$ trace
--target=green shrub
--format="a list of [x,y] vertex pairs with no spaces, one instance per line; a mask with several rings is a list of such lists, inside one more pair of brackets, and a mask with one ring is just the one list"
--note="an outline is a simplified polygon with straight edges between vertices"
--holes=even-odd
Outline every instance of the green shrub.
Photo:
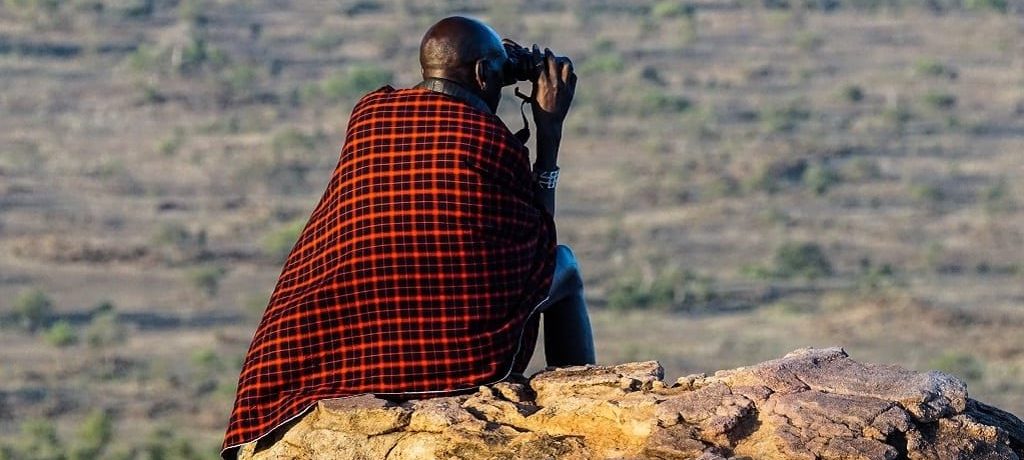
[[843,180],[854,181],[874,180],[882,177],[882,172],[877,162],[871,159],[860,157],[846,163],[841,169],[841,176]]
[[337,49],[344,41],[344,35],[336,31],[330,30],[328,31],[320,31],[311,38],[309,42],[310,48],[317,52],[329,53]]
[[957,98],[955,95],[943,92],[933,91],[929,91],[924,97],[925,104],[934,109],[939,110],[946,110],[954,108],[957,103]]
[[205,266],[189,270],[186,275],[189,282],[193,287],[199,290],[209,297],[215,296],[219,289],[221,281],[227,273],[227,269],[220,266]]
[[640,276],[628,276],[615,280],[607,296],[609,308],[622,311],[634,309],[667,309],[671,308],[676,296],[676,287],[672,276],[661,273],[653,279],[645,279]]
[[183,0],[178,7],[178,15],[181,20],[193,25],[205,23],[207,19],[206,15],[211,6],[207,0]]
[[218,354],[214,350],[208,349],[201,349],[194,352],[191,358],[192,364],[196,367],[210,373],[215,373],[223,370],[224,364]]
[[756,280],[766,280],[771,278],[775,275],[771,269],[760,264],[746,264],[741,267],[739,271],[742,276]]
[[898,104],[893,107],[885,109],[882,114],[882,118],[885,122],[885,123],[894,127],[896,131],[903,132],[906,125],[909,122],[914,118],[914,114],[906,104]]
[[18,454],[14,457],[35,460],[65,460],[65,447],[58,436],[55,424],[51,421],[42,419],[30,419],[22,423],[18,443],[13,450]]
[[873,265],[870,259],[865,257],[860,262],[860,272],[857,279],[858,288],[863,292],[868,293],[876,292],[881,289],[899,285],[900,281],[896,276],[896,271],[891,264],[886,263],[876,266]]
[[625,68],[625,63],[621,54],[615,51],[608,51],[592,55],[583,60],[578,71],[581,74],[590,74],[613,73],[622,72]]
[[691,100],[684,96],[669,94],[657,89],[647,89],[649,90],[629,91],[625,92],[626,98],[623,104],[627,106],[630,112],[634,113],[641,119],[653,114],[674,114],[683,113],[689,110],[692,106]]
[[336,75],[323,80],[316,88],[315,93],[325,102],[332,103],[344,101],[353,101],[366,93],[388,84],[393,78],[393,72],[374,65],[360,65],[351,67],[344,75]]
[[77,435],[71,446],[68,460],[88,460],[102,458],[113,436],[113,418],[106,410],[98,409],[90,413],[78,428]]
[[777,249],[774,258],[774,275],[783,278],[802,277],[812,279],[820,277],[830,276],[833,272],[831,263],[820,246],[814,243],[785,243]]
[[966,9],[973,10],[989,10],[1001,13],[1007,13],[1008,11],[1009,4],[1008,0],[964,0],[963,4]]
[[696,15],[696,10],[695,6],[687,2],[676,0],[664,0],[655,4],[651,9],[651,16],[655,19],[665,19],[679,17],[690,17]]
[[865,95],[864,91],[862,87],[858,85],[846,85],[841,91],[841,96],[844,100],[855,103],[860,102],[864,99]]
[[258,91],[259,75],[257,69],[251,65],[239,64],[231,66],[217,76],[216,95],[220,101],[225,102],[243,100],[254,97]]
[[793,102],[779,107],[772,107],[764,111],[760,117],[764,130],[768,132],[777,133],[788,132],[792,131],[802,122],[810,119],[811,113],[809,109],[799,102]]
[[995,213],[1012,210],[1015,204],[1009,182],[1005,176],[999,178],[996,182],[989,185],[981,192],[980,197],[986,211],[990,213]]
[[157,146],[157,150],[164,156],[170,157],[175,155],[180,149],[186,140],[186,136],[184,128],[180,127],[175,127],[170,135],[162,140]]
[[813,165],[805,170],[802,179],[804,185],[818,195],[824,195],[827,191],[841,182],[839,174],[833,168],[823,165]]
[[49,25],[53,25],[59,23],[61,6],[69,2],[65,0],[3,0],[1,4],[3,9],[15,14],[18,19],[28,20],[32,22],[34,26]]
[[928,367],[952,374],[970,381],[978,381],[982,379],[984,374],[984,363],[972,355],[953,351],[949,351],[932,360]]
[[69,322],[61,320],[52,325],[45,333],[45,338],[48,343],[56,347],[66,347],[75,344],[78,340],[77,334]]
[[192,37],[189,43],[182,49],[180,61],[177,63],[178,67],[175,70],[184,75],[195,74],[205,71],[218,71],[222,69],[229,63],[230,59],[225,51],[208,44],[204,38],[200,37]]
[[165,52],[153,45],[142,43],[136,49],[125,58],[128,68],[134,72],[143,73],[154,73],[159,72],[161,63],[166,59]]
[[84,333],[86,343],[92,347],[99,348],[124,342],[127,337],[127,332],[124,326],[120,321],[117,313],[112,311],[102,313],[93,315],[91,320]]
[[744,178],[742,182],[743,189],[749,192],[760,191],[768,193],[774,193],[780,190],[783,186],[797,184],[803,181],[808,167],[806,159],[794,159],[782,158],[768,161],[760,165],[753,174]]
[[825,39],[819,34],[809,31],[805,31],[798,33],[794,39],[794,44],[801,50],[805,52],[811,52],[816,51],[824,45]]
[[14,307],[13,312],[15,317],[26,331],[34,332],[40,328],[47,326],[52,316],[53,306],[52,300],[41,290],[37,288],[22,291],[14,302]]
[[916,62],[914,67],[917,75],[928,77],[939,77],[956,78],[957,74],[956,70],[945,64],[937,59],[931,58],[921,58]]
[[141,458],[148,459],[189,460],[202,460],[210,458],[210,452],[202,453],[185,437],[180,434],[178,430],[167,428],[161,428],[152,432],[144,442],[141,448]]
[[271,141],[272,150],[274,154],[280,156],[289,151],[298,150],[300,153],[313,152],[321,138],[315,134],[308,134],[296,128],[288,128],[275,134]]
[[158,245],[165,245],[177,247],[183,247],[188,245],[192,239],[192,235],[184,225],[176,222],[166,222],[160,224],[155,231],[151,239],[152,243]]
[[262,242],[263,251],[266,256],[275,262],[279,263],[283,263],[289,254],[299,237],[306,224],[306,220],[294,220],[271,232],[264,236]]
[[933,205],[941,203],[945,198],[945,193],[939,184],[927,182],[921,182],[917,183],[912,183],[910,187],[910,193],[913,199],[928,205]]
[[688,271],[681,272],[673,269],[660,270],[652,279],[633,274],[615,280],[608,294],[608,307],[613,310],[652,309],[678,311],[692,311],[717,298],[713,280]]

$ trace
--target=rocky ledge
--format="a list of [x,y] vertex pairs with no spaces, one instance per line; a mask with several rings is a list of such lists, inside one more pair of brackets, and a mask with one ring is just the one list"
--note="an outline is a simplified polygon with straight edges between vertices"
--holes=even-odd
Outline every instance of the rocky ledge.
[[240,459],[545,459],[644,458],[671,459],[1024,459],[1024,422],[1006,412],[969,399],[964,382],[941,372],[920,373],[889,365],[862,364],[849,358],[841,348],[796,350],[782,358],[748,367],[684,377],[673,384],[664,383],[661,366],[653,361],[610,366],[586,366],[543,371],[523,383],[504,382],[481,388],[476,394],[397,403],[367,396],[325,401],[275,437],[242,447]]

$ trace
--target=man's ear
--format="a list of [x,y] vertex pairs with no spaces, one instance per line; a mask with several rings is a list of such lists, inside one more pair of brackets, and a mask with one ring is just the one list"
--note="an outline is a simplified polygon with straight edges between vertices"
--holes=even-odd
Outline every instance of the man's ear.
[[488,91],[488,77],[487,73],[490,62],[486,59],[481,59],[476,61],[474,69],[474,77],[477,85],[481,91]]

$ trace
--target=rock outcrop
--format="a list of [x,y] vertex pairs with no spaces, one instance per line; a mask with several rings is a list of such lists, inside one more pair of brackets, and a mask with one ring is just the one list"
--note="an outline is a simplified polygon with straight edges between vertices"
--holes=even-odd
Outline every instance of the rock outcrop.
[[656,458],[663,459],[1024,459],[1024,423],[1012,415],[970,399],[964,382],[941,372],[918,373],[895,366],[864,364],[852,360],[841,348],[798,350],[782,358],[754,366],[680,378],[675,384],[665,384],[658,362],[642,362],[611,366],[586,366],[543,371],[523,383],[504,382],[481,388],[476,394],[397,403],[369,396],[326,401],[275,436],[243,447],[240,459],[600,459]]

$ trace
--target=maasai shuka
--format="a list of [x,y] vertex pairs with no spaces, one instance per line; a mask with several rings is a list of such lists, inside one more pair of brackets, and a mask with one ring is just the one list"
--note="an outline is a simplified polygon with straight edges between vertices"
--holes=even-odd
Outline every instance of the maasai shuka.
[[224,444],[225,451],[259,438],[305,411],[319,400],[367,393],[421,397],[451,393],[504,379],[511,372],[522,372],[532,354],[537,332],[536,306],[547,297],[554,268],[555,228],[551,217],[536,196],[527,149],[496,116],[445,95],[418,88],[397,90],[387,86],[364,97],[353,109],[338,164],[323,195],[287,259],[245,360]]

